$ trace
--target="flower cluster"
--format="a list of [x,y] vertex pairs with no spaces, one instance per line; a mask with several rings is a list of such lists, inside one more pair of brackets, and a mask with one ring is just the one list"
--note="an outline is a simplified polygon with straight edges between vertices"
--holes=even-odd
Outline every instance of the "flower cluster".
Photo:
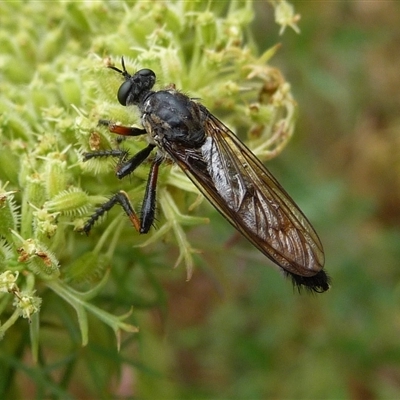
[[[0,255],[0,297],[11,296],[4,304],[0,334],[12,327],[19,317],[29,318],[38,313],[50,290],[76,310],[83,344],[88,341],[87,312],[92,314],[116,331],[136,331],[134,326],[122,321],[129,316],[117,317],[91,304],[90,300],[106,285],[111,265],[116,269],[114,260],[122,258],[119,248],[136,252],[132,259],[139,263],[143,258],[142,249],[154,244],[162,237],[178,246],[179,254],[176,264],[185,263],[189,279],[194,266],[193,249],[186,235],[185,227],[205,223],[207,219],[193,215],[190,205],[199,203],[197,190],[176,167],[168,167],[160,172],[158,227],[146,238],[138,238],[136,250],[132,248],[135,233],[121,214],[115,213],[109,223],[101,226],[87,239],[79,232],[89,214],[111,194],[118,190],[120,183],[113,175],[113,163],[102,159],[84,163],[82,152],[115,147],[115,139],[107,130],[96,126],[100,117],[126,124],[139,124],[137,116],[131,109],[120,106],[115,99],[120,77],[105,67],[117,63],[124,55],[129,72],[145,67],[156,70],[159,88],[173,83],[180,89],[201,100],[215,115],[224,115],[224,122],[242,137],[262,160],[273,157],[282,150],[292,135],[296,113],[296,104],[291,96],[290,87],[278,70],[267,64],[278,47],[266,50],[260,55],[252,44],[249,26],[254,12],[251,0],[228,2],[171,1],[167,2],[53,2],[51,16],[46,11],[46,2],[4,2],[1,7],[4,25],[0,30],[0,65],[2,76],[0,106]],[[129,195],[134,199],[142,197],[147,172],[144,165],[132,174]],[[281,12],[285,2],[277,2],[277,22],[295,27]],[[122,145],[133,154],[144,146],[138,139]],[[29,16],[17,27],[8,22],[14,14]],[[38,333],[36,329],[30,337],[37,349]],[[122,290],[119,282],[114,286]]]

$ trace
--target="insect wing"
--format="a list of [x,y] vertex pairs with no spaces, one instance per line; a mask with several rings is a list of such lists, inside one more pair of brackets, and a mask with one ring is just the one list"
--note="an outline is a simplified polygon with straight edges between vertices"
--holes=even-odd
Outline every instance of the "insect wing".
[[324,266],[324,255],[322,245],[316,233],[310,223],[291,198],[254,154],[238,139],[236,135],[204,107],[197,103],[202,113],[206,135],[205,143],[199,148],[192,148],[171,146],[171,143],[165,143],[165,149],[204,195],[225,218],[264,254],[289,273],[306,277],[315,276]]

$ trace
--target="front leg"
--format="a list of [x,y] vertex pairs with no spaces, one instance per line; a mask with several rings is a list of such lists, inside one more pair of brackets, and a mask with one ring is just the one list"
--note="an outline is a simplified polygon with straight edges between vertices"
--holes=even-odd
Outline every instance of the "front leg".
[[117,157],[121,159],[119,160],[124,160],[128,153],[126,150],[118,149],[110,149],[108,150],[101,150],[90,152],[83,153],[83,161],[87,161],[94,158],[111,157]]
[[[92,227],[98,219],[111,209],[114,205],[119,204],[128,216],[136,230],[140,233],[147,233],[153,224],[155,218],[156,188],[158,173],[158,168],[164,158],[156,157],[153,162],[150,171],[146,187],[145,195],[142,204],[141,217],[139,218],[132,206],[127,195],[124,191],[120,191],[110,198],[107,202],[100,206],[84,225],[83,230],[88,235]],[[127,161],[125,161],[127,154],[125,150],[118,149],[102,150],[84,154],[84,161],[88,160],[92,158],[112,156],[120,158],[117,171],[117,177],[121,179],[131,173],[148,158],[151,152],[156,147],[153,143],[149,145],[137,153]],[[107,126],[111,132],[127,136],[135,136],[147,133],[144,129],[120,126],[106,120],[100,120],[99,124]]]
[[100,125],[107,126],[109,131],[116,134],[124,136],[139,136],[147,133],[146,129],[142,129],[134,127],[129,127],[121,125],[119,125],[109,120],[104,120],[102,119],[98,121],[99,126]]

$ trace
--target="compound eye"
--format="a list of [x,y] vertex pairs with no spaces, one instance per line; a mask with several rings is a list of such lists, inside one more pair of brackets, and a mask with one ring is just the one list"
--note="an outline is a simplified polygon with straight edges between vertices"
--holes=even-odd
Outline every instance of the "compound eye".
[[155,77],[155,73],[152,70],[148,69],[144,69],[140,70],[136,73],[139,74],[140,76],[147,77]]
[[120,104],[124,106],[126,106],[127,99],[132,89],[133,83],[129,80],[128,80],[124,82],[120,87],[117,94],[117,98]]

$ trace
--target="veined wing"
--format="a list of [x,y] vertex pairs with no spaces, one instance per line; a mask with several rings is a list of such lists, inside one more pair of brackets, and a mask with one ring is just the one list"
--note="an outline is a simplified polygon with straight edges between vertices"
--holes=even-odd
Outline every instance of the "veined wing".
[[171,143],[165,143],[164,148],[204,195],[229,222],[263,253],[287,272],[298,286],[304,285],[316,291],[324,291],[328,289],[328,278],[322,269],[324,264],[324,254],[322,245],[314,229],[299,208],[271,174],[251,151],[220,121],[199,104],[198,105],[203,116],[206,139],[200,148],[189,148]]

